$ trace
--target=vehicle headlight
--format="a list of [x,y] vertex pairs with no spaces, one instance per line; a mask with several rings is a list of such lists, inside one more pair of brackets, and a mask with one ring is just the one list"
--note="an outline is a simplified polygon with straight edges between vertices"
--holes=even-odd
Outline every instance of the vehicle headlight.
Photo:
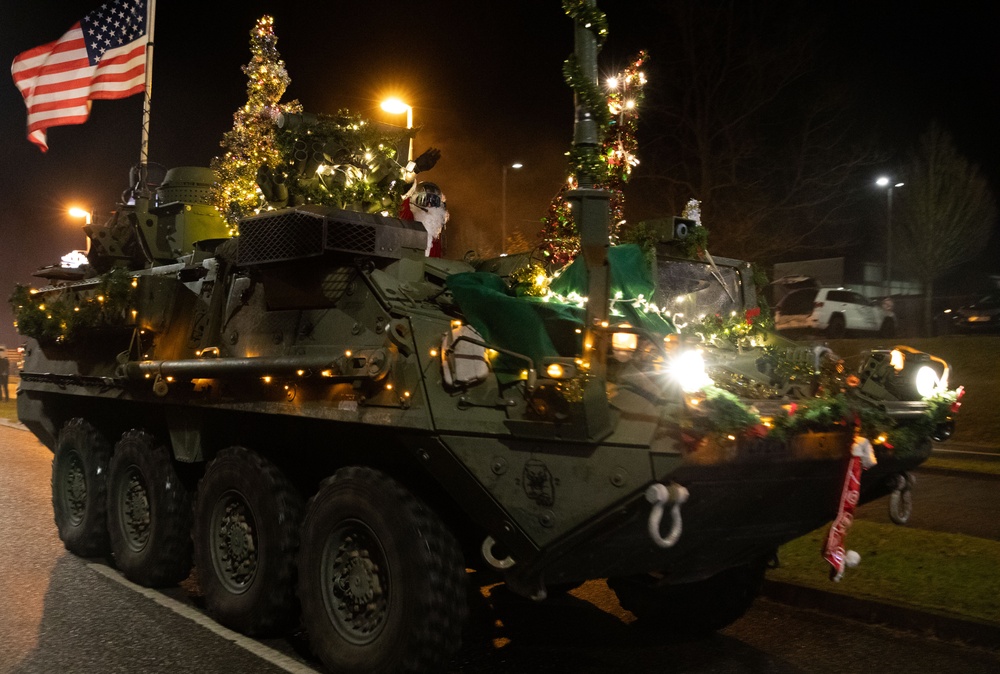
[[872,375],[873,379],[885,387],[887,393],[899,400],[908,400],[925,399],[947,389],[949,376],[949,366],[945,360],[906,346],[897,346],[890,352],[882,352],[883,367],[867,367],[866,371]]
[[938,390],[941,385],[941,381],[936,371],[929,366],[920,366],[916,374],[914,382],[917,391],[920,396],[924,398],[930,397]]
[[670,363],[669,374],[671,379],[677,383],[685,393],[693,393],[711,384],[712,380],[707,374],[704,359],[701,353],[695,350],[685,350],[675,355]]

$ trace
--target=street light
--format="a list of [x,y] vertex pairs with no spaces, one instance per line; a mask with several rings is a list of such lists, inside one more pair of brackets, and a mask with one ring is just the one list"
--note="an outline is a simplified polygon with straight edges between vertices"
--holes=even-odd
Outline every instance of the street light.
[[[406,114],[406,129],[410,131],[413,127],[413,108],[398,98],[392,97],[381,102],[381,108],[385,111],[391,114]],[[407,165],[413,160],[413,141],[412,134],[410,134],[408,148]]]
[[85,225],[92,225],[92,214],[91,212],[78,207],[73,207],[68,210],[68,214],[73,217],[85,219]]
[[891,297],[891,267],[892,245],[892,195],[893,189],[904,185],[903,182],[892,183],[889,177],[885,176],[881,176],[876,181],[876,185],[887,189],[887,236],[886,253],[885,276],[887,295]]
[[504,164],[502,168],[501,195],[501,242],[500,251],[501,255],[505,253],[507,223],[506,195],[507,187],[507,173],[509,168],[518,169],[522,168],[524,164],[516,162],[508,165]]

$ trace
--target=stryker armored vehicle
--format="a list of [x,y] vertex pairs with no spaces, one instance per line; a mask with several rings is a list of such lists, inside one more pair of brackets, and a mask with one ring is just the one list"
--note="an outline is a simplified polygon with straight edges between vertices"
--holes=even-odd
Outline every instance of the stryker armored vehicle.
[[670,257],[680,229],[665,219],[654,266],[638,246],[609,247],[607,193],[586,183],[569,194],[581,232],[581,255],[554,282],[549,298],[519,297],[510,279],[531,257],[514,255],[478,264],[425,257],[426,232],[418,222],[324,207],[289,207],[244,219],[235,238],[207,202],[211,176],[202,170],[173,170],[154,195],[138,195],[103,226],[91,226],[91,275],[14,296],[20,328],[28,341],[18,397],[19,418],[54,454],[52,481],[55,521],[67,549],[84,556],[109,554],[126,577],[145,586],[163,586],[185,579],[194,563],[206,608],[219,622],[248,634],[274,633],[302,621],[314,651],[332,671],[437,671],[457,649],[467,613],[467,568],[494,575],[523,596],[542,601],[550,589],[602,577],[638,618],[690,633],[720,629],[746,611],[778,546],[835,519],[857,439],[876,426],[858,408],[880,418],[891,443],[876,444],[877,463],[863,474],[861,501],[905,491],[906,472],[928,457],[931,437],[947,435],[950,410],[914,387],[917,370],[942,378],[944,364],[915,351],[874,351],[854,370],[826,352],[758,335],[684,331],[681,316],[749,317],[757,303],[749,264],[735,260]]

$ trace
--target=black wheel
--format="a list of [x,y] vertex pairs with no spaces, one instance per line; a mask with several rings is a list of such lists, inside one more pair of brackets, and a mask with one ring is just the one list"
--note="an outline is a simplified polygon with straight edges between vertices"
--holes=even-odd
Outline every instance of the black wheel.
[[191,526],[191,497],[178,476],[170,450],[151,435],[141,430],[130,430],[117,444],[110,464],[108,496],[108,527],[115,564],[131,581],[147,587],[158,587],[177,583],[189,575],[192,564]]
[[913,494],[912,490],[916,480],[911,473],[903,473],[894,476],[894,488],[890,495],[889,508],[890,521],[898,525],[906,525],[912,516],[913,502]]
[[54,517],[60,537],[68,551],[86,557],[106,555],[110,551],[107,527],[106,508],[107,479],[108,465],[111,453],[109,444],[94,427],[82,419],[76,418],[67,422],[60,431],[53,457],[51,482]]
[[729,625],[744,615],[760,592],[767,561],[760,561],[726,570],[704,580],[686,584],[657,586],[650,575],[608,579],[608,584],[617,596],[623,608],[631,612],[644,623],[685,635],[698,636],[715,632]]
[[257,454],[243,447],[231,447],[220,452],[208,466],[199,486],[195,515],[195,557],[199,580],[209,612],[222,624],[246,634],[257,635],[273,633],[286,627],[297,612],[298,606],[295,593],[296,567],[300,523],[303,506],[301,496],[278,468]]
[[843,315],[839,314],[833,314],[830,319],[827,330],[827,333],[830,338],[838,339],[843,337],[846,333],[846,324]]
[[879,336],[883,338],[891,338],[895,337],[896,330],[895,321],[890,318],[885,318],[881,326],[879,332]]
[[332,671],[371,672],[415,672],[440,671],[460,645],[461,632],[467,616],[465,564],[458,544],[439,518],[413,495],[387,475],[368,468],[347,467],[326,480],[310,502],[303,526],[299,568],[299,590],[304,622],[312,649]]

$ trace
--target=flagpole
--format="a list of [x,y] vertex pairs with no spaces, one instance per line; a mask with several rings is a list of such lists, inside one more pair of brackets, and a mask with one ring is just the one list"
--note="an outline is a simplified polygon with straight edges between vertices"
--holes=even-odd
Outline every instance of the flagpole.
[[148,148],[151,101],[152,71],[154,40],[155,10],[156,0],[148,0],[147,9],[147,34],[145,76],[145,89],[143,101],[143,112],[139,174],[141,182],[139,189],[141,195],[148,197],[147,187]]

